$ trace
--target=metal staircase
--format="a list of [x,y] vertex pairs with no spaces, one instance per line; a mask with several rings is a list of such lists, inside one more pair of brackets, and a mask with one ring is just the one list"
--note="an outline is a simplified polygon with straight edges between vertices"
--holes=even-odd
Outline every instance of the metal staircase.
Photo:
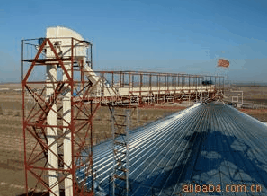
[[124,195],[128,196],[129,190],[129,139],[130,111],[129,109],[123,110],[119,112],[114,113],[114,107],[110,106],[111,113],[112,135],[113,143],[112,141],[113,161],[113,170],[111,178],[112,182],[112,194],[113,196],[118,195]]

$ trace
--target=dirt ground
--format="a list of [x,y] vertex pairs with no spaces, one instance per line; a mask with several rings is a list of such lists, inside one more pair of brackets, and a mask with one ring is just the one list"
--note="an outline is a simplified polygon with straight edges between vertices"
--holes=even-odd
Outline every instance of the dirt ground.
[[260,87],[255,86],[249,87],[240,87],[236,86],[238,87],[232,87],[232,90],[237,91],[243,91],[244,97],[244,103],[248,103],[261,104],[267,105],[267,87],[264,86]]
[[[8,90],[0,91],[0,169],[0,196],[13,196],[25,192],[24,187],[25,175],[23,165],[23,147],[22,143],[23,139],[22,132],[21,99],[21,95],[19,91],[15,91],[13,90],[21,87],[18,85],[13,84],[9,85],[0,85],[0,88],[11,88]],[[171,113],[182,111],[183,107],[174,107],[173,105],[169,105],[169,107],[160,108],[162,107],[142,108],[134,111],[131,118],[131,123],[132,129],[139,126],[145,125],[146,123],[154,121]],[[110,132],[108,131],[103,134],[103,130],[110,130],[110,115],[108,109],[102,106],[98,111],[94,119],[94,125],[95,137],[98,138],[98,142],[102,141],[106,138],[111,136]],[[267,87],[262,87],[254,88],[242,87],[244,94],[244,101],[254,102],[262,104],[267,104]],[[256,118],[261,121],[267,122],[267,110],[241,110],[244,112]],[[33,185],[34,184],[34,180],[30,179],[28,184]],[[27,145],[32,145],[30,141]]]
[[[236,87],[232,87],[232,90],[237,91],[243,91],[244,103],[245,104],[256,104],[260,105],[267,106],[267,87],[265,86],[254,86],[248,87],[244,86],[240,87],[238,86],[234,86]],[[262,109],[257,110],[255,109],[240,109],[240,111],[248,114],[252,116],[258,120],[262,122],[267,122],[267,111]],[[229,102],[231,99],[231,97],[229,97]],[[241,101],[240,97],[239,100],[240,101]],[[226,94],[227,96],[227,91]]]

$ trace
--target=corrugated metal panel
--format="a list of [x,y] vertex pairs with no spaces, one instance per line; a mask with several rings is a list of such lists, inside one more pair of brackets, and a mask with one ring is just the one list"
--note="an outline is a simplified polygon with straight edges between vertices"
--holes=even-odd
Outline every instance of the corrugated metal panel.
[[[227,184],[231,185],[238,184],[246,184],[247,193],[236,193],[236,195],[251,195],[250,185],[254,184],[258,184],[262,186],[262,192],[258,193],[253,193],[253,195],[267,195],[266,191],[267,185],[267,128],[264,124],[249,116],[239,112],[234,108],[230,106],[217,103],[211,103],[209,104],[197,104],[179,113],[173,114],[163,120],[152,123],[149,125],[132,132],[130,138],[130,181],[131,195],[176,195],[183,194],[182,189],[184,184],[198,184],[202,185],[207,184],[220,185],[223,192],[215,193],[218,195],[235,195],[235,193],[226,192],[226,188]],[[96,180],[99,184],[103,193],[109,194],[109,189],[110,177],[112,169],[112,162],[111,141],[107,141],[94,148],[94,169],[96,169]],[[200,192],[198,195],[207,195],[207,193]],[[196,195],[195,189],[193,193],[186,194]],[[231,186],[228,186],[230,192]]]

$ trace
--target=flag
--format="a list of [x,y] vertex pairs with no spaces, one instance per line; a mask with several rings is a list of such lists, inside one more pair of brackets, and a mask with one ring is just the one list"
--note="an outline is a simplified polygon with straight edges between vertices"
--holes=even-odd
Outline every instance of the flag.
[[227,68],[229,67],[229,61],[228,60],[220,59],[218,61],[218,67],[222,67]]

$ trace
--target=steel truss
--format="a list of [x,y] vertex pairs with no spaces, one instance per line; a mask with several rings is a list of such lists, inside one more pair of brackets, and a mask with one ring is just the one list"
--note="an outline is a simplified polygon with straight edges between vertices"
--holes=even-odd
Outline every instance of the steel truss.
[[[57,49],[51,42],[52,38],[45,38],[40,46],[32,44],[37,51],[35,57],[31,59],[25,57],[23,50],[26,44],[31,44],[31,42],[37,40],[22,40],[22,70],[28,65],[25,76],[22,71],[22,95],[23,125],[25,178],[27,195],[31,195],[41,189],[43,194],[57,195],[64,190],[68,189],[64,183],[68,178],[74,195],[93,195],[93,152],[92,148],[93,144],[93,118],[101,103],[95,103],[91,100],[84,102],[84,98],[95,86],[91,83],[86,81],[82,67],[75,67],[75,46],[82,42],[71,37],[71,56],[68,58],[62,58],[58,56]],[[54,68],[63,72],[63,79],[61,80],[49,76],[50,72],[48,72],[47,79],[43,81],[30,78],[36,67],[44,66],[49,71]],[[56,58],[50,59],[46,58],[42,58],[43,52],[48,49],[52,51]],[[26,106],[26,98],[26,92],[32,96],[32,104]],[[64,111],[64,99],[69,99],[70,111]],[[84,178],[79,180],[76,176],[76,172],[82,170],[84,174]],[[66,151],[66,146],[63,146],[69,142],[71,143],[70,153]],[[50,123],[47,116],[51,115],[55,120],[55,124]],[[54,159],[58,164],[54,165],[48,164],[50,159]],[[78,81],[74,76],[78,72],[81,75]],[[54,174],[54,183],[48,180]],[[70,160],[66,160],[64,156],[70,156]],[[65,64],[66,62],[70,63],[70,69]],[[27,145],[28,141],[33,145]]]
[[[114,89],[116,92],[117,97],[114,99],[125,105],[135,105],[144,106],[154,104],[169,103],[167,102],[176,103],[181,103],[184,101],[194,101],[199,100],[200,102],[201,97],[205,98],[206,97],[212,98],[214,94],[218,94],[218,92],[223,92],[219,95],[222,96],[224,92],[224,78],[220,76],[207,76],[199,75],[181,74],[165,73],[151,72],[129,71],[98,71],[94,70],[94,72],[104,78],[104,83],[100,85],[105,87],[105,84]],[[104,96],[99,95],[97,99],[106,100],[107,104],[112,98],[103,93]],[[213,81],[211,85],[204,85],[200,82],[207,80]],[[215,98],[219,98],[218,96]]]
[[[129,192],[129,148],[128,143],[129,137],[130,114],[129,109],[137,107],[170,102],[175,103],[198,100],[202,101],[207,98],[215,100],[221,98],[224,92],[224,81],[222,77],[150,72],[122,71],[94,71],[97,75],[97,81],[93,83],[87,75],[91,73],[83,67],[86,65],[93,69],[92,60],[92,43],[78,40],[74,38],[61,38],[65,39],[71,39],[70,51],[71,55],[63,58],[58,52],[58,47],[52,43],[53,38],[44,38],[41,44],[36,44],[39,39],[23,40],[21,60],[22,64],[22,95],[24,154],[25,178],[27,195],[31,195],[38,190],[44,190],[42,194],[58,195],[57,189],[64,190],[68,188],[64,182],[67,178],[71,184],[73,195],[94,195],[94,172],[93,164],[93,146],[97,142],[93,136],[93,118],[100,106],[109,106],[111,113],[113,139],[114,171],[112,176],[113,188],[113,193],[119,192],[124,195]],[[90,45],[85,61],[75,62],[76,48],[80,43],[85,43]],[[32,77],[41,66],[48,70],[46,80]],[[51,77],[53,69],[62,71],[62,79]],[[206,86],[201,85],[201,81],[207,78],[214,81],[214,85]],[[56,58],[47,58],[43,53],[50,49]],[[66,110],[64,104],[65,99],[69,100],[70,108]],[[69,141],[72,147],[67,152],[64,145]],[[52,166],[48,164],[50,159],[56,160],[57,164]],[[29,104],[26,94],[30,94],[32,102]],[[56,121],[52,123],[48,120],[53,116]],[[48,180],[53,174],[55,183]],[[118,113],[118,109],[127,108]],[[65,156],[71,156],[68,161]],[[32,48],[29,53],[28,46]]]

